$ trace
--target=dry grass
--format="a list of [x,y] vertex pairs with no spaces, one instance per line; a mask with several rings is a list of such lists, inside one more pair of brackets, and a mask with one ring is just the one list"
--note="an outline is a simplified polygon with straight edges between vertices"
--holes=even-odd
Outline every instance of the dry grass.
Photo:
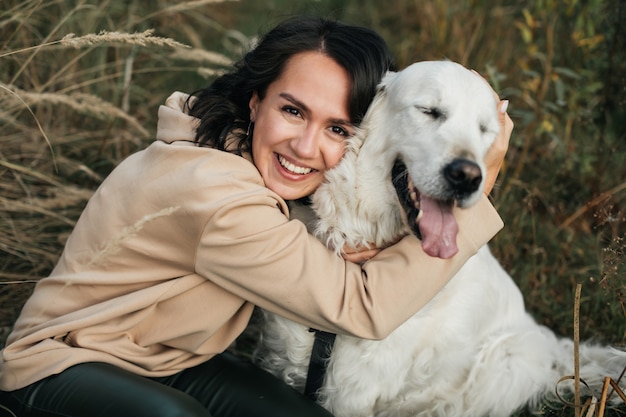
[[[574,375],[567,375],[560,378],[556,383],[557,387],[561,382],[568,380],[574,380],[574,402],[572,403],[561,397],[555,386],[555,394],[563,404],[574,410],[575,417],[579,417],[583,415],[587,417],[603,417],[607,408],[608,402],[613,394],[617,395],[626,405],[626,396],[619,385],[626,371],[626,366],[622,371],[616,381],[607,375],[604,379],[603,389],[598,397],[580,376],[580,361],[579,357],[580,339],[580,305],[582,290],[582,284],[577,284],[575,293],[574,318],[574,333],[573,337],[574,345]],[[582,401],[581,385],[584,385],[591,394],[586,401]],[[608,391],[611,386],[611,392]]]
[[[129,2],[125,7],[118,7],[115,2],[9,1],[0,15],[0,202],[0,340],[2,344],[21,306],[39,278],[46,276],[56,263],[65,241],[83,208],[95,189],[115,165],[129,154],[145,146],[154,136],[156,108],[173,89],[190,90],[206,84],[206,78],[221,72],[246,45],[240,43],[248,38],[231,29],[223,28],[212,15],[223,15],[222,1],[173,2],[168,6],[156,8],[138,1]],[[229,48],[220,46],[220,40],[228,37]],[[115,251],[114,245],[103,250],[103,256]],[[172,36],[157,36],[157,30]]]
[[[337,17],[376,28],[390,42],[401,67],[416,60],[450,58],[483,73],[502,96],[508,97],[516,127],[505,166],[494,193],[496,205],[507,226],[491,244],[494,252],[522,289],[528,307],[538,320],[563,335],[571,335],[575,326],[571,313],[577,284],[583,284],[578,329],[581,337],[626,345],[626,165],[626,131],[622,121],[625,117],[626,32],[617,23],[625,18],[626,0],[539,2],[520,5],[503,0],[474,1],[350,0],[320,0],[315,2],[197,1],[125,2],[6,0],[0,13],[0,345],[35,282],[51,271],[75,222],[91,194],[110,170],[129,154],[145,146],[154,136],[157,106],[173,91],[193,91],[224,70],[248,45],[251,37],[291,12],[305,11]],[[545,415],[571,415],[558,407]]]
[[100,250],[88,264],[90,266],[104,265],[107,261],[119,251],[123,242],[136,236],[139,231],[148,223],[153,221],[161,217],[170,215],[179,209],[181,207],[175,206],[177,207],[169,207],[158,212],[146,215],[134,224],[123,229],[120,235],[109,241],[105,247]]
[[176,48],[188,48],[189,46],[181,43],[169,38],[154,36],[154,29],[148,29],[140,33],[126,33],[102,31],[97,34],[89,34],[77,37],[74,33],[70,33],[64,36],[58,43],[62,46],[66,46],[76,48],[80,48],[104,44],[109,46],[117,44],[138,45],[144,47],[151,45],[162,47],[166,46]]

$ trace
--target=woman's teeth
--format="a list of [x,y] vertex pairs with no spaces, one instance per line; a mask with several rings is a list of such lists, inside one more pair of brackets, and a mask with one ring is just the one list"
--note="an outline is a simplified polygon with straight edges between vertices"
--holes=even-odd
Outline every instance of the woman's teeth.
[[310,173],[313,170],[311,168],[301,167],[295,165],[288,161],[283,157],[279,155],[278,158],[280,165],[287,170],[291,172],[296,174],[303,175]]

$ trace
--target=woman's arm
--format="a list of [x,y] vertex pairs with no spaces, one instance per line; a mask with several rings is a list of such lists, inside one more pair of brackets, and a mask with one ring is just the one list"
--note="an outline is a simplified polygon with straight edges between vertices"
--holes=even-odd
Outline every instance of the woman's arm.
[[276,207],[278,200],[271,197],[271,193],[259,191],[241,196],[225,204],[215,213],[201,236],[196,259],[196,272],[218,285],[263,308],[309,326],[328,331],[349,334],[363,338],[378,339],[386,336],[427,303],[454,275],[470,257],[502,227],[502,222],[486,197],[470,209],[455,211],[460,230],[458,238],[459,253],[447,261],[424,254],[418,238],[409,235],[362,265],[343,260],[310,235],[301,222],[288,220]]

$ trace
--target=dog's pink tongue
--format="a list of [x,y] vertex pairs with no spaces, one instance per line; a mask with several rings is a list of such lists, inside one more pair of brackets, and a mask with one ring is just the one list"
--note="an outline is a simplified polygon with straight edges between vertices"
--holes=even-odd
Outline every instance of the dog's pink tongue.
[[450,258],[458,252],[456,241],[458,230],[458,226],[452,212],[452,205],[448,204],[443,204],[439,201],[424,196],[420,196],[420,208],[423,212],[421,220],[419,222],[419,227],[422,237],[422,246],[424,250],[428,255],[445,259]]

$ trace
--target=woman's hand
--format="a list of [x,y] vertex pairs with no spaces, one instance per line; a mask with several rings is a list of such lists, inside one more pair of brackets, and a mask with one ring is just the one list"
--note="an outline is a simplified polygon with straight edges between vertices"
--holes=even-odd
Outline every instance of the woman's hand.
[[498,103],[498,116],[500,127],[500,132],[488,151],[485,157],[484,161],[487,171],[485,179],[485,183],[484,194],[489,195],[495,185],[497,177],[503,163],[509,144],[510,137],[514,126],[513,122],[506,111],[508,106],[508,100],[501,100],[496,96]]
[[[496,92],[492,89],[495,98],[497,103],[497,107],[498,119],[500,127],[500,131],[494,142],[491,146],[486,155],[484,161],[487,171],[485,179],[485,183],[484,194],[489,195],[495,185],[497,177],[502,166],[509,144],[510,137],[514,126],[514,124],[507,112],[508,104],[508,100],[501,100]],[[476,70],[470,70],[475,74],[483,79],[491,89],[491,86]]]
[[373,257],[380,252],[381,248],[375,248],[369,249],[365,248],[361,249],[355,249],[344,246],[341,254],[344,259],[353,263],[362,264]]

